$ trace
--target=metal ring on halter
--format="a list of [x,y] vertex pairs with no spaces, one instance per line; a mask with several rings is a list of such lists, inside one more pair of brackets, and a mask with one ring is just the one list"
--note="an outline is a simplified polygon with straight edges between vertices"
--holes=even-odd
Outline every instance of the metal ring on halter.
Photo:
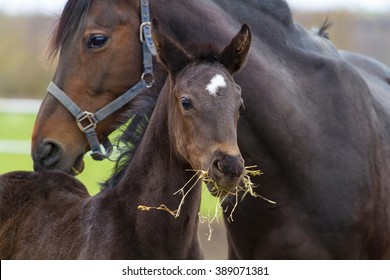
[[93,159],[96,160],[100,161],[104,159],[110,159],[111,156],[113,152],[113,146],[108,138],[106,137],[103,141],[101,145],[104,149],[105,150],[99,150],[91,151],[91,153],[90,154]]
[[[95,129],[96,127],[96,122],[93,117],[94,117],[94,114],[87,111],[86,111],[82,113],[82,115],[76,118],[76,122],[79,128],[82,132],[86,132],[88,130],[92,128]],[[86,122],[85,124],[82,122]]]
[[154,74],[152,73],[144,72],[141,77],[142,80],[146,83],[146,87],[149,88],[153,86],[154,80]]
[[106,158],[107,159],[112,162],[117,162],[124,152],[124,151],[120,146],[119,144],[113,144],[111,150],[111,151]]
[[139,32],[140,40],[143,44],[145,40],[143,28],[146,26],[147,26],[151,27],[151,23],[150,21],[148,22],[143,22],[140,26]]

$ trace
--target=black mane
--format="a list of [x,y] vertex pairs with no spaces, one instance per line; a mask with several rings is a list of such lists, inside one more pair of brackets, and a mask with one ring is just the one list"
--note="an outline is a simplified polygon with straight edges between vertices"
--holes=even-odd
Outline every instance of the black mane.
[[55,30],[51,36],[50,43],[50,48],[49,53],[50,57],[55,56],[59,51],[63,45],[75,32],[80,26],[80,24],[84,24],[84,19],[86,15],[89,10],[92,0],[68,0],[59,19],[57,26]]
[[142,91],[132,102],[132,106],[123,113],[119,122],[124,124],[121,128],[122,131],[115,141],[115,146],[119,147],[120,154],[113,169],[112,176],[105,182],[101,184],[101,188],[104,189],[112,187],[118,184],[120,180],[123,176],[127,167],[131,162],[146,130],[149,120],[154,108],[161,90],[165,82],[167,74],[158,63],[157,65],[154,59],[154,72],[155,80],[153,86]]

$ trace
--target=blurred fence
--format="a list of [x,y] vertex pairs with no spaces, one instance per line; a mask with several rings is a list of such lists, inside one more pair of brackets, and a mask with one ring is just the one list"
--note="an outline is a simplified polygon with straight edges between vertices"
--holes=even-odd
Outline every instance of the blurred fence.
[[[31,124],[35,118],[36,113],[37,113],[42,100],[30,99],[8,99],[0,98],[0,125],[1,129],[0,134],[0,154],[8,154],[29,155],[30,153],[31,139],[26,135],[29,135],[32,129]],[[15,130],[24,130],[23,137],[19,137],[20,133],[15,133]],[[15,116],[26,115],[23,119],[23,121]],[[29,120],[27,125],[25,119]]]
[[31,141],[25,140],[8,140],[0,139],[0,154],[12,154],[29,155],[30,151]]
[[32,114],[36,114],[42,101],[41,100],[33,99],[8,99],[0,98],[0,113],[12,113],[25,114],[23,113]]

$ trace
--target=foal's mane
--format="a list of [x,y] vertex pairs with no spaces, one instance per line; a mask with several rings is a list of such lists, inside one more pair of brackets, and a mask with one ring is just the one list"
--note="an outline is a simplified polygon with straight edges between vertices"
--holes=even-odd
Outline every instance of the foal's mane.
[[50,57],[54,57],[59,51],[64,44],[75,32],[79,28],[84,24],[84,20],[86,15],[89,10],[92,0],[68,0],[58,21],[56,28],[52,34],[50,39],[49,54]]
[[[146,111],[139,111],[135,112],[133,108],[122,115],[123,123],[131,119],[131,120],[123,129],[122,134],[116,139],[117,145],[121,147],[121,153],[116,163],[111,177],[105,182],[101,184],[101,188],[104,189],[113,187],[117,185],[123,176],[127,168],[130,164],[142,140],[152,113],[152,110]],[[183,49],[187,50],[191,50],[189,63],[217,63],[219,59],[219,50],[214,44],[206,43],[191,43]],[[146,95],[157,97],[165,82],[167,74],[163,73],[162,66],[158,64],[155,71],[155,82],[152,88],[145,90],[153,92],[155,93]],[[153,103],[151,99],[150,104],[155,104],[157,100]],[[144,91],[141,95],[144,95]],[[140,108],[146,108],[141,106]]]

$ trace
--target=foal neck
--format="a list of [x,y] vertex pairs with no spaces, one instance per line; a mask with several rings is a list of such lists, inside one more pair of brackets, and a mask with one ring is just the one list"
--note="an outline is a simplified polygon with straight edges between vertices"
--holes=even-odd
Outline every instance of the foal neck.
[[169,131],[168,116],[169,85],[165,85],[161,93],[143,138],[123,178],[117,187],[110,190],[114,192],[117,191],[118,200],[134,225],[130,225],[134,230],[134,238],[136,238],[136,244],[140,244],[143,257],[150,258],[164,258],[181,258],[185,259],[202,258],[197,237],[198,217],[200,207],[201,185],[194,187],[187,197],[178,218],[176,218],[166,211],[157,210],[145,211],[138,209],[140,205],[156,207],[163,204],[171,210],[176,210],[182,198],[181,194],[173,195],[191,179],[193,173],[184,170],[190,169],[190,165],[182,160],[174,150]]

